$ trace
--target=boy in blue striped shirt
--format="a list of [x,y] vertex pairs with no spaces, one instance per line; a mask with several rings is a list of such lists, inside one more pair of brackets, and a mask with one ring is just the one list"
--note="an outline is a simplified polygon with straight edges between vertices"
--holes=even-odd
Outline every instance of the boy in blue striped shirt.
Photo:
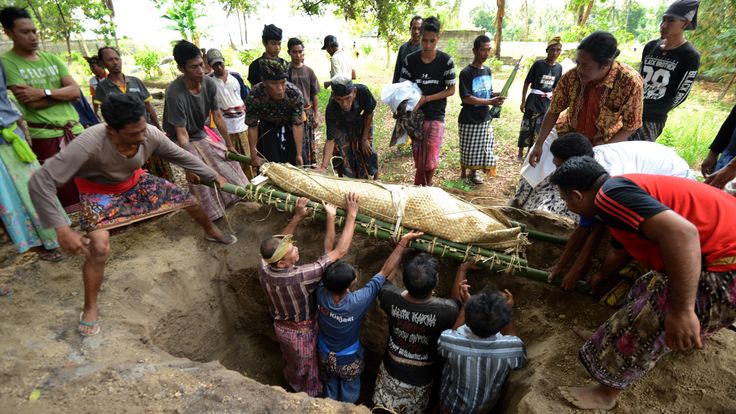
[[[452,413],[481,413],[489,411],[496,404],[501,390],[511,370],[526,366],[527,359],[525,347],[521,339],[516,336],[511,322],[513,297],[509,291],[485,290],[471,297],[466,280],[462,280],[452,289],[458,289],[463,306],[460,311],[454,329],[445,330],[441,335],[438,344],[438,354],[446,360],[442,373],[440,396],[443,412]],[[464,271],[471,265],[463,264],[460,271]]]

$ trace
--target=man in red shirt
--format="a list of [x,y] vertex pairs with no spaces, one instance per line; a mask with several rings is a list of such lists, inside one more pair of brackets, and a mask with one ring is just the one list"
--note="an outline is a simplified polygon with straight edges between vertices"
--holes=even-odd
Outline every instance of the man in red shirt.
[[639,174],[627,174],[612,178],[592,157],[573,157],[560,166],[551,177],[551,182],[559,188],[560,194],[570,210],[588,218],[594,217],[608,226],[612,235],[629,255],[653,270],[640,278],[631,289],[626,304],[606,321],[581,348],[580,357],[586,369],[600,384],[591,387],[561,388],[562,395],[575,406],[585,409],[613,409],[621,391],[639,379],[655,365],[660,357],[670,350],[681,351],[702,347],[703,338],[733,323],[736,318],[736,235],[726,223],[736,215],[736,198],[708,185],[681,178]]

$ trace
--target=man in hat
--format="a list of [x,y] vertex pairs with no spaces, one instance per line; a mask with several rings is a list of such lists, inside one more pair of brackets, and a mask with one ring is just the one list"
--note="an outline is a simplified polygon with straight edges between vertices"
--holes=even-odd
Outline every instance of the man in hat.
[[[332,35],[328,35],[324,39],[322,50],[325,50],[330,56],[331,67],[330,68],[330,79],[338,75],[342,75],[353,80],[357,77],[354,69],[352,60],[349,55],[340,48],[336,37]],[[332,81],[325,81],[324,84],[325,89],[330,87]]]
[[326,108],[325,115],[327,130],[327,136],[324,149],[322,168],[326,168],[335,153],[340,157],[332,162],[340,176],[365,179],[370,178],[377,179],[378,169],[378,156],[372,146],[373,114],[377,102],[366,85],[352,83],[351,79],[344,76],[338,75],[331,79],[332,95]]
[[322,385],[319,376],[315,306],[313,293],[320,282],[323,273],[328,266],[346,255],[351,245],[359,205],[357,196],[349,192],[345,198],[346,212],[344,228],[335,246],[335,206],[325,204],[326,222],[326,230],[324,242],[324,254],[313,263],[297,265],[300,259],[299,248],[293,244],[292,238],[300,222],[308,216],[307,198],[300,198],[297,202],[293,218],[280,234],[267,238],[261,243],[260,252],[263,262],[259,272],[259,281],[269,302],[271,315],[274,320],[274,330],[282,353],[284,364],[284,378],[295,392],[304,392],[313,397],[320,396],[322,392]]
[[273,59],[262,59],[261,74],[264,80],[254,86],[246,100],[246,111],[245,122],[248,127],[248,138],[251,157],[251,165],[257,168],[265,161],[303,165],[304,99],[299,89],[293,84],[287,81],[287,64]]
[[411,35],[410,40],[400,46],[397,55],[392,82],[393,83],[398,83],[400,77],[402,64],[404,60],[408,55],[421,49],[420,38],[421,40],[421,27],[423,20],[421,16],[415,15],[410,22],[410,31]]
[[276,60],[285,65],[289,65],[285,60],[279,57],[280,49],[281,51],[282,30],[273,24],[265,25],[262,34],[262,42],[265,48],[263,55],[252,62],[249,67],[248,72],[248,80],[252,87],[263,80],[261,74],[261,66],[264,61],[271,60]]
[[[520,110],[524,113],[519,134],[517,159],[522,161],[524,148],[530,148],[536,141],[539,134],[544,116],[551,103],[553,92],[562,75],[562,66],[556,62],[562,52],[562,44],[559,36],[554,36],[548,43],[546,51],[546,58],[537,60],[531,67],[524,82]],[[531,91],[527,97],[527,90],[531,84]]]
[[225,65],[224,57],[218,49],[208,49],[206,56],[207,60],[213,71],[209,76],[216,81],[217,88],[216,101],[222,112],[232,144],[236,151],[242,154],[249,154],[244,150],[248,147],[244,143],[247,139],[246,134],[247,128],[245,124],[245,106],[244,101],[247,97],[249,90],[243,81],[241,75],[236,72],[228,70]]
[[700,63],[700,55],[693,45],[688,42],[684,35],[685,30],[695,30],[697,23],[697,12],[700,0],[677,0],[664,12],[660,26],[661,38],[647,43],[643,50],[640,71],[644,84],[643,126],[631,136],[629,140],[638,140],[655,141],[664,129],[668,112],[685,101],[695,80]]

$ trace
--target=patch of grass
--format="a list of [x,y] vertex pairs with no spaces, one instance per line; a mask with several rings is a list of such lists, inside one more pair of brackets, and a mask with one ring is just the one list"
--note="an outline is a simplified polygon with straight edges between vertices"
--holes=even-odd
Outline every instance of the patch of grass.
[[451,189],[458,190],[466,192],[470,192],[474,190],[470,185],[462,179],[455,179],[453,180],[446,180],[440,183],[440,187],[447,189]]
[[686,102],[670,113],[664,131],[656,142],[672,147],[692,168],[697,169],[702,161],[708,154],[710,144],[720,129],[721,124],[728,114],[729,107],[713,98],[712,93],[702,89],[697,84]]

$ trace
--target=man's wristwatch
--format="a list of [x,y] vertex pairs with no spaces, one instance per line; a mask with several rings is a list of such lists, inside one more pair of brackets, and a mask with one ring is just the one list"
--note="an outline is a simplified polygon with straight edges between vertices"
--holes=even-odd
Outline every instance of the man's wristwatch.
[[45,89],[43,90],[45,97],[51,97],[52,93],[50,89]]

